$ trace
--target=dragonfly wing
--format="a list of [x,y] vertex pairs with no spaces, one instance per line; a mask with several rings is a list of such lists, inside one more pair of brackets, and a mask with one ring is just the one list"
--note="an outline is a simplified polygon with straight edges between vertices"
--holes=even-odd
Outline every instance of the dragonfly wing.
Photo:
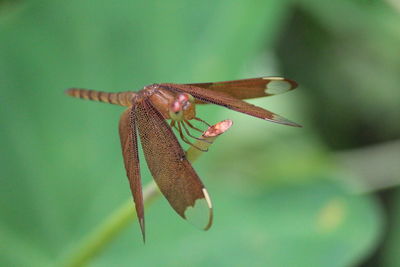
[[155,107],[149,99],[145,98],[137,103],[136,110],[139,133],[144,153],[147,163],[152,175],[160,190],[178,214],[190,222],[199,227],[206,230],[212,225],[212,208],[209,196],[200,179],[185,156],[185,154],[173,132],[161,114]]
[[294,89],[298,86],[296,82],[282,77],[260,77],[256,78],[237,80],[220,82],[206,83],[199,83],[187,84],[197,87],[199,87],[210,90],[225,93],[235,98],[240,99],[246,99],[255,98],[274,95],[284,93]]
[[236,98],[226,93],[222,92],[205,89],[200,87],[181,84],[160,84],[159,86],[164,89],[176,92],[187,93],[193,96],[197,100],[204,102],[219,105],[243,113],[259,118],[273,122],[287,125],[292,126],[301,127],[301,126],[283,117],[272,112],[257,106],[248,103],[242,100]]
[[145,234],[144,211],[142,188],[141,181],[139,160],[138,153],[137,134],[135,117],[136,115],[134,111],[133,107],[126,109],[121,116],[119,124],[119,131],[121,144],[125,167],[131,190],[135,204],[136,211],[139,222],[141,228],[143,239],[145,241]]

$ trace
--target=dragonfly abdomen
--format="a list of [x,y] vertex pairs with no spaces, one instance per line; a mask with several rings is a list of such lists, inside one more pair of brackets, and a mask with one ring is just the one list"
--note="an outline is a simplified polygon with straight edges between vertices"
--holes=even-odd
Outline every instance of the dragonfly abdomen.
[[132,104],[132,98],[137,94],[133,92],[125,92],[111,93],[86,89],[72,88],[67,90],[66,89],[66,94],[73,97],[90,100],[119,105],[124,106],[131,106]]

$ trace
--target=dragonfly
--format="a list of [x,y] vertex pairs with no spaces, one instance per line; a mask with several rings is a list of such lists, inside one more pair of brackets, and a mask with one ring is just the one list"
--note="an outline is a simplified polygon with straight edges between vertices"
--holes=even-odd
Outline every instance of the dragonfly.
[[207,230],[212,226],[213,213],[211,200],[207,190],[186,157],[183,149],[173,131],[175,129],[184,143],[194,146],[189,137],[199,139],[193,135],[190,130],[203,132],[191,122],[196,121],[207,124],[208,123],[196,116],[196,105],[211,104],[220,106],[271,122],[297,127],[301,126],[270,111],[243,101],[243,99],[248,99],[276,95],[295,89],[298,85],[295,81],[281,77],[260,77],[247,79],[218,82],[182,84],[168,83],[151,84],[136,92],[130,91],[113,93],[77,88],[68,89],[66,93],[72,97],[114,104],[127,107],[120,117],[119,126],[119,132],[125,169],[129,182],[142,235],[145,241],[145,231],[144,208],[138,151],[138,136],[139,136],[147,165],[158,187],[173,209],[183,218],[193,222],[195,220],[200,228]]

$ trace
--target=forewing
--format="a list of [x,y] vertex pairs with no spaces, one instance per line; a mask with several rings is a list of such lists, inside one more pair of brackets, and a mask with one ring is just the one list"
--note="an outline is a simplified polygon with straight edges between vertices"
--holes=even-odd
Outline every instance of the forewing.
[[138,152],[138,147],[137,140],[135,115],[133,108],[128,108],[121,116],[119,124],[119,131],[121,144],[125,167],[131,190],[135,204],[136,212],[143,236],[143,240],[145,240],[144,210],[142,190],[139,161]]
[[256,78],[237,80],[220,82],[208,83],[199,83],[187,84],[206,89],[225,93],[235,98],[240,99],[247,99],[268,96],[284,93],[294,89],[298,86],[296,82],[282,77],[260,77]]
[[155,108],[150,100],[146,98],[138,102],[136,107],[136,111],[139,133],[145,157],[149,168],[155,181],[163,194],[178,214],[189,221],[203,229],[207,229],[211,226],[212,220],[212,208],[210,199],[207,192],[199,178],[189,162],[186,158],[183,150],[171,129],[164,119],[161,113]]
[[254,105],[248,103],[223,92],[215,91],[202,88],[191,85],[177,84],[160,84],[159,86],[164,89],[176,92],[183,92],[192,95],[195,99],[203,102],[210,103],[226,107],[233,110],[253,116],[259,118],[273,122],[287,125],[292,126],[301,127],[301,126],[283,117],[272,112]]

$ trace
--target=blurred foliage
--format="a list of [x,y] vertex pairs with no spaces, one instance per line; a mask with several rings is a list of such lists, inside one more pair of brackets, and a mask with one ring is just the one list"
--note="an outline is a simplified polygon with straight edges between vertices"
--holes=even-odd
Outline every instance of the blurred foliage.
[[[129,197],[130,193],[122,162],[117,130],[120,107],[69,99],[63,95],[63,90],[73,86],[108,91],[138,90],[145,85],[157,82],[205,82],[271,75],[284,75],[299,81],[300,89],[282,96],[250,101],[304,125],[301,130],[273,124],[217,107],[201,106],[197,113],[211,124],[230,117],[235,125],[194,165],[210,192],[215,208],[215,223],[208,232],[200,232],[178,217],[163,198],[146,209],[148,241],[144,247],[136,222],[92,262],[90,266],[355,266],[360,265],[399,266],[400,225],[400,200],[398,163],[400,103],[400,53],[399,5],[397,1],[321,1],[313,0],[289,1],[270,0],[232,1],[193,1],[173,0],[108,2],[90,0],[78,1],[23,0],[15,2],[0,0],[0,147],[0,266],[54,266],[68,256],[81,239]],[[144,180],[149,182],[150,176],[142,159]],[[388,186],[393,189],[375,192]]]

